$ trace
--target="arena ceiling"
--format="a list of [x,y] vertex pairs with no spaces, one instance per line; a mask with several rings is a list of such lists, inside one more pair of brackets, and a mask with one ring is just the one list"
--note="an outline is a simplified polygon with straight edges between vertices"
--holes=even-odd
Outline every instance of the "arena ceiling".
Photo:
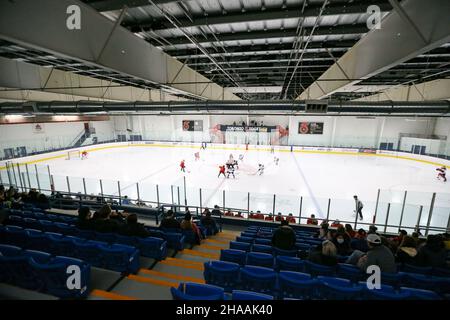
[[[117,20],[125,8],[122,25],[134,33],[223,87],[233,87],[233,92],[243,98],[254,99],[294,99],[309,86],[369,31],[366,24],[368,17],[366,0],[306,0],[101,0],[83,0],[111,20]],[[450,69],[450,44],[446,44],[409,60],[359,83],[357,87],[334,93],[330,98],[350,100],[373,94],[390,86],[408,83],[419,83],[449,76]],[[383,17],[393,9],[388,0],[376,0],[369,3],[379,7]],[[225,75],[223,70],[229,73],[235,82]]]

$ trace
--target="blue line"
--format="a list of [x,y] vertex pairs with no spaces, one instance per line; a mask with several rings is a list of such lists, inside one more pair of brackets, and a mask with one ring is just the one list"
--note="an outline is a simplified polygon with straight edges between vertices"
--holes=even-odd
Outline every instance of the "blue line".
[[325,217],[311,188],[306,177],[297,160],[294,154],[291,154],[293,158],[299,172],[301,176],[304,181],[310,197],[315,206],[317,211],[318,211],[320,218],[325,218]]

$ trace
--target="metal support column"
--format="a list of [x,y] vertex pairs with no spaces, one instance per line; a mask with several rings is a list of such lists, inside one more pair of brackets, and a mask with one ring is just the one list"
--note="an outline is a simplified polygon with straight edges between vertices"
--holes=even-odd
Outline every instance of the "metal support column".
[[159,209],[160,203],[160,199],[159,190],[159,186],[157,183],[156,187],[157,201],[157,205]]
[[407,190],[406,192],[405,190],[404,195],[402,206],[400,219],[399,224],[399,229],[401,229],[402,225],[403,218],[405,207],[407,195]]
[[301,195],[300,199],[299,210],[299,224],[301,224],[302,214],[302,208],[303,198]]
[[171,185],[171,196],[172,204],[174,204],[174,198],[173,189],[173,185]]
[[200,211],[204,211],[202,209],[202,190],[203,189],[199,188],[199,197]]
[[186,178],[187,177],[183,176],[184,190],[184,200],[186,206],[187,204],[187,200],[186,185]]
[[31,182],[29,174],[28,164],[26,163],[25,162],[25,167],[26,171],[27,179],[30,190],[31,188]]
[[420,223],[423,210],[423,206],[421,204],[419,214],[416,226],[416,229],[420,229]]
[[275,216],[276,212],[275,213],[276,205],[276,196],[274,193],[273,198],[273,216]]
[[83,185],[84,194],[87,195],[87,191],[86,184],[84,176],[82,179]]
[[39,192],[41,193],[41,189],[39,177],[37,166],[36,164],[34,165],[35,169],[36,179],[38,187]]
[[117,181],[118,190],[119,198],[119,204],[121,207],[122,203],[122,198],[121,194],[120,181]]
[[66,176],[66,181],[68,192],[71,193],[70,185],[69,178],[70,177]]
[[247,203],[247,218],[249,218],[250,212],[250,192],[248,192]]
[[101,195],[102,199],[102,203],[106,202],[105,201],[104,197],[103,186],[102,179],[99,180],[100,186]]
[[384,228],[384,233],[386,233],[388,223],[390,210],[391,205],[389,202],[388,204],[386,216]]
[[178,205],[180,205],[180,190],[179,186],[177,186],[177,190],[178,200]]
[[137,182],[136,185],[137,196],[138,204],[141,200],[140,199],[140,192],[139,185]]
[[14,182],[15,184],[14,183],[15,188],[18,188],[17,178],[16,176],[15,167],[13,163],[11,163],[11,165],[13,172],[14,178]]
[[20,186],[22,190],[23,193],[25,191],[24,186],[24,181],[22,181],[22,177],[20,169],[20,165],[19,163],[15,164],[17,165],[17,171],[19,179]]
[[427,236],[429,231],[429,229],[428,231],[430,225],[433,212],[435,203],[436,193],[433,193],[431,202],[430,207],[427,223],[425,232],[425,236]]

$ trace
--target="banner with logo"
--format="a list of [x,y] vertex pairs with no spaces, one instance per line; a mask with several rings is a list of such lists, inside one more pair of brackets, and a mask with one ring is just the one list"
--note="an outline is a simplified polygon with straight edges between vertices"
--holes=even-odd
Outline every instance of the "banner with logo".
[[33,132],[36,133],[44,133],[44,126],[43,124],[35,123],[33,125]]
[[183,119],[182,124],[183,131],[203,131],[203,120],[184,120]]
[[298,133],[301,134],[323,134],[324,124],[323,122],[300,122],[299,125]]

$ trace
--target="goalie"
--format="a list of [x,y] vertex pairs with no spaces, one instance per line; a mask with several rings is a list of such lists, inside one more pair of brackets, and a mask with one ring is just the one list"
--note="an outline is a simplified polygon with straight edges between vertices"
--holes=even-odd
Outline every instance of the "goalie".
[[87,159],[88,155],[88,152],[87,151],[83,151],[81,154],[81,160],[83,160]]

